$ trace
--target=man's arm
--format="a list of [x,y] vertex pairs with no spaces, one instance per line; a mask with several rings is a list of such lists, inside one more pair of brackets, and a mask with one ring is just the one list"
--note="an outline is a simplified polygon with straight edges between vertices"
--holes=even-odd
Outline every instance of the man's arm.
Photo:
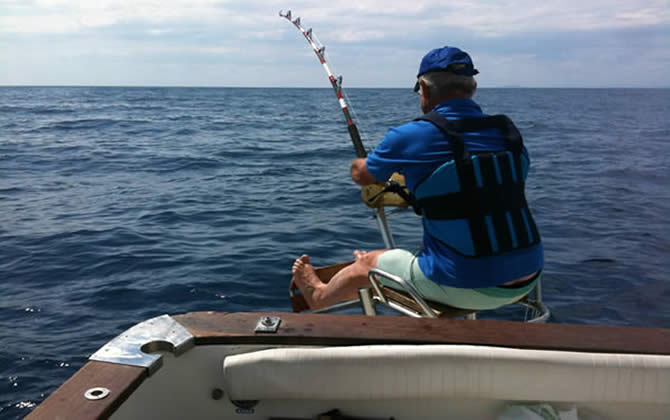
[[351,174],[352,180],[356,183],[360,185],[381,184],[384,183],[374,178],[367,169],[366,162],[366,158],[358,158],[353,161],[351,165]]

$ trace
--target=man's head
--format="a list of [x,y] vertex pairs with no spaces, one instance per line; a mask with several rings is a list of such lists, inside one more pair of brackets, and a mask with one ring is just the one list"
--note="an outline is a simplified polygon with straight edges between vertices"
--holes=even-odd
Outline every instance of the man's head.
[[473,76],[479,73],[474,67],[472,60],[467,53],[457,48],[444,46],[445,47],[432,50],[423,57],[417,76],[415,91],[421,95],[421,107],[424,112],[428,112],[440,103],[449,99],[462,98],[471,98],[476,89],[477,84]]

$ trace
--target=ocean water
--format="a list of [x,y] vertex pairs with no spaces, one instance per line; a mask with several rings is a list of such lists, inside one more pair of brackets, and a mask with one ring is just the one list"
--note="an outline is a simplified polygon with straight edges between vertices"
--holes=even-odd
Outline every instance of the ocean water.
[[[353,152],[339,107],[331,89],[127,88],[85,87],[0,87],[0,328],[0,418],[22,417],[83,365],[89,355],[124,329],[153,316],[203,310],[226,311],[290,311],[287,290],[292,260],[306,251],[317,266],[349,260],[353,249],[375,249],[383,246],[376,224],[348,175]],[[544,296],[553,314],[552,322],[660,327],[670,328],[670,158],[670,89],[480,89],[475,98],[488,113],[506,113],[516,121],[531,154],[532,165],[527,194],[545,243],[546,262]],[[418,98],[408,89],[349,89],[349,94],[368,148],[376,146],[388,128],[414,118],[419,113]],[[399,246],[415,248],[421,239],[419,220],[410,212],[401,212],[389,218]]]

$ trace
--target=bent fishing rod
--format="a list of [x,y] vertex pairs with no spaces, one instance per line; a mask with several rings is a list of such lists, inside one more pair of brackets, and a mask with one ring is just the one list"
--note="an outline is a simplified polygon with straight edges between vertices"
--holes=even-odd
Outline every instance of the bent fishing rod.
[[[357,127],[342,89],[342,76],[335,77],[332,72],[325,56],[325,47],[314,37],[312,28],[305,30],[301,24],[300,16],[293,19],[289,9],[286,13],[279,11],[279,16],[285,18],[295,26],[303,35],[315,53],[322,65],[334,90],[346,121],[350,137],[352,141],[357,158],[364,158],[368,155],[364,147]],[[385,215],[383,206],[375,207],[375,212],[374,216],[377,221],[386,248],[395,248],[395,243]]]
[[300,16],[293,20],[291,14],[290,10],[285,13],[279,12],[279,16],[285,18],[295,26],[299,30],[300,30],[320,61],[328,77],[337,97],[347,123],[349,132],[357,158],[365,158],[367,154],[363,146],[359,132],[355,122],[350,112],[350,108],[347,103],[342,90],[342,75],[336,78],[333,74],[325,57],[325,46],[321,45],[314,38],[312,29],[305,30],[301,25]]

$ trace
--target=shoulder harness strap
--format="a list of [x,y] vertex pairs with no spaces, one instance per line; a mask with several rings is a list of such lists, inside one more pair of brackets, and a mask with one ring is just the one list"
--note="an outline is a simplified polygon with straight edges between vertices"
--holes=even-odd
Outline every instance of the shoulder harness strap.
[[469,159],[469,154],[465,146],[462,134],[461,135],[462,130],[459,130],[457,126],[436,111],[432,111],[415,119],[414,121],[421,121],[421,120],[430,122],[442,131],[454,150],[454,157],[456,161]]

